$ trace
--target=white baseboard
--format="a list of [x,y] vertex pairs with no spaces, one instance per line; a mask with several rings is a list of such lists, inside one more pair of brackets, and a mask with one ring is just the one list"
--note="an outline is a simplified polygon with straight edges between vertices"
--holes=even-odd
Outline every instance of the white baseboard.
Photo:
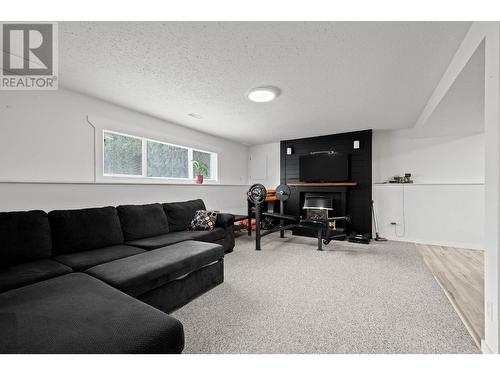
[[481,341],[481,350],[483,354],[497,354],[493,352],[493,351],[487,344],[484,340],[483,338]]

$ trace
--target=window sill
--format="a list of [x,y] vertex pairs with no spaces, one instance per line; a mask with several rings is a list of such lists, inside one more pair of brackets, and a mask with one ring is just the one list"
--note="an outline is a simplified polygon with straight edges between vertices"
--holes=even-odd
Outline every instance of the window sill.
[[[140,184],[164,184],[187,185],[196,185],[195,180],[187,179],[165,178],[148,178],[139,176],[135,177],[119,176],[111,176],[107,175],[105,176],[99,176],[95,179],[97,183],[104,183],[119,184],[123,183]],[[205,179],[203,183],[204,184],[218,185],[221,183],[217,180],[209,180]]]
[[244,183],[238,184],[225,184],[218,182],[205,182],[202,184],[197,184],[193,181],[194,182],[190,182],[152,181],[145,182],[139,181],[117,181],[114,179],[109,180],[92,182],[94,181],[54,181],[34,180],[12,181],[1,181],[0,179],[0,184],[56,184],[79,185],[148,185],[152,185],[156,186],[161,185],[186,186],[244,186],[246,187],[250,185]]

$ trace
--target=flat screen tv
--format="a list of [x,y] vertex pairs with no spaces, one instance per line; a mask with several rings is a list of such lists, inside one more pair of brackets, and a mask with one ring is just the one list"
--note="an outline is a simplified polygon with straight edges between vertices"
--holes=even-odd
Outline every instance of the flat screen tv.
[[342,153],[319,153],[315,154],[305,155],[299,157],[299,180],[305,182],[346,182],[350,180],[349,171],[349,155]]

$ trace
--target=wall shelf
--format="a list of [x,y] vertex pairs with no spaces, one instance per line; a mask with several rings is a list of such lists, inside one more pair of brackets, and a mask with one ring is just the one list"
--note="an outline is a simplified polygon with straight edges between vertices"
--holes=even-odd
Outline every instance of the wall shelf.
[[450,185],[453,186],[458,185],[456,186],[473,185],[484,185],[484,182],[430,182],[426,183],[374,183],[375,186],[403,186],[401,185],[410,186],[446,186]]
[[315,183],[301,182],[298,181],[294,182],[288,182],[287,184],[291,186],[308,186],[315,187],[326,186],[345,187],[349,187],[358,186],[357,182],[333,182]]

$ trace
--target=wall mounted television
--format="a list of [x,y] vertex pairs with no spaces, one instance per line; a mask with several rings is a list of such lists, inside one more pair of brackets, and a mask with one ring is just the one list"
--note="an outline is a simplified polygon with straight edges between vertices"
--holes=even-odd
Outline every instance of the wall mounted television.
[[314,153],[307,155],[303,155],[299,157],[299,179],[303,182],[346,182],[350,181],[349,168],[349,154],[334,152],[327,152],[323,153]]

